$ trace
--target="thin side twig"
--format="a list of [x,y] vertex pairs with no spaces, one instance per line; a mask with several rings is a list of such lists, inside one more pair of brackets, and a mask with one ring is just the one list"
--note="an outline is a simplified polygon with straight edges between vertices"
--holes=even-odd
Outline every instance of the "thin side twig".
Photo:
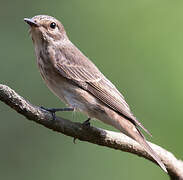
[[[78,139],[82,141],[88,141],[88,142],[111,148],[116,149],[123,151],[132,153],[145,158],[157,164],[146,152],[140,145],[130,138],[126,136],[121,133],[114,132],[98,128],[92,127],[86,127],[79,123],[73,122],[69,120],[60,117],[56,117],[54,121],[52,119],[52,115],[48,112],[30,103],[6,85],[0,84],[0,100],[7,104],[9,106],[14,109],[19,113],[26,117],[26,118],[42,125],[48,128],[61,133]],[[176,159],[174,155],[166,150],[159,146],[149,142],[154,151],[158,154],[165,165],[171,180],[179,180],[183,179],[183,161]]]

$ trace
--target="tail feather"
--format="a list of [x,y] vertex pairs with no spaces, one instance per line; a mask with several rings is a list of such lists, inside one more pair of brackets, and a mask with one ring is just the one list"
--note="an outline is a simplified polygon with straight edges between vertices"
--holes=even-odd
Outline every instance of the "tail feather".
[[161,160],[158,155],[150,146],[147,142],[143,134],[139,131],[137,127],[136,126],[136,130],[133,129],[127,132],[128,137],[129,136],[136,141],[141,145],[143,146],[143,147],[149,154],[167,174],[167,170],[165,166]]
[[165,166],[161,160],[158,155],[150,146],[147,142],[144,135],[141,133],[137,126],[136,126],[126,119],[122,118],[123,119],[118,119],[117,124],[115,124],[115,127],[121,131],[121,132],[126,134],[126,135],[130,137],[139,143],[147,152],[157,163],[167,174],[167,170]]

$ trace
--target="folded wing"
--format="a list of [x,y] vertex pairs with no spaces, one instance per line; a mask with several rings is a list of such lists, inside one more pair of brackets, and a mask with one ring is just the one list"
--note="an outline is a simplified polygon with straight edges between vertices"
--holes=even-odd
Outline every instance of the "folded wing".
[[147,133],[151,135],[147,129],[135,118],[130,109],[123,96],[122,95],[116,88],[98,69],[91,61],[80,52],[77,48],[73,47],[72,49],[59,49],[56,54],[57,60],[54,64],[59,73],[66,78],[71,80],[75,83],[80,87],[84,89],[90,93],[109,107],[130,121],[134,124],[139,126],[144,129]]

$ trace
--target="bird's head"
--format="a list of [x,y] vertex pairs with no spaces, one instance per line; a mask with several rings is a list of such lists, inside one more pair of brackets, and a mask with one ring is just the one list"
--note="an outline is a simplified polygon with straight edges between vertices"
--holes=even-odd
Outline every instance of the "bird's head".
[[66,39],[67,38],[66,33],[63,26],[58,20],[53,17],[45,15],[38,15],[31,18],[24,18],[24,21],[28,24],[30,25],[30,32],[34,43],[39,43],[43,41],[50,42],[54,42]]

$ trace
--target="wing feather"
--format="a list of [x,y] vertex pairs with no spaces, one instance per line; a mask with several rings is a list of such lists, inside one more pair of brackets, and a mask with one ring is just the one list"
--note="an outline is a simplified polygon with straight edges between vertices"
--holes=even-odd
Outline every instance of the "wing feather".
[[[77,85],[86,90],[109,107],[120,114],[124,117],[129,120],[134,124],[139,126],[144,129],[147,133],[151,135],[149,131],[138,121],[132,113],[130,109],[123,96],[122,95],[112,83],[101,73],[95,65],[76,48],[73,47],[72,49],[67,49],[66,47],[63,51],[63,49],[58,52],[57,53],[57,57],[59,57],[59,61],[56,62],[55,65],[56,68],[61,75],[71,80],[77,84]],[[60,52],[60,57],[59,55]]]

